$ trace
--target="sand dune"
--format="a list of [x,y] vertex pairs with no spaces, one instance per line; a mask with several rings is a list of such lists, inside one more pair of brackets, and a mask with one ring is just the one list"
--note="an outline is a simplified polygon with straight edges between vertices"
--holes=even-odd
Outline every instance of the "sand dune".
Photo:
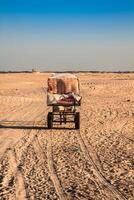
[[[21,73],[17,74],[0,74],[0,199],[19,200],[76,200],[134,200],[134,192],[133,188],[134,182],[134,105],[134,73],[127,74],[97,73],[81,73],[77,74],[80,81],[80,89],[82,97],[82,104],[79,109],[81,118],[80,130],[68,129],[54,129],[50,130],[46,129],[47,112],[52,108],[46,106],[46,97],[47,79],[50,73],[32,73],[30,74]],[[69,124],[65,127],[74,127]],[[31,129],[28,126],[36,128]],[[42,126],[42,129],[37,128]]]

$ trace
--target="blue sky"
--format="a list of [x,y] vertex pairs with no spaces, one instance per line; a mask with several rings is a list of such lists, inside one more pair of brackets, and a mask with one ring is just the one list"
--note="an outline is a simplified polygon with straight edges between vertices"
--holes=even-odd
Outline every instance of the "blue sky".
[[134,49],[134,0],[0,0],[0,69],[17,69],[23,70],[30,69],[36,66],[36,68],[43,70],[48,69],[57,70],[71,70],[69,69],[80,70],[129,70],[133,69],[134,63],[133,55]]
[[69,14],[97,14],[102,14],[109,13],[107,14],[114,13],[129,13],[134,11],[134,1],[132,0],[1,0],[0,3],[0,11],[1,13],[14,14],[16,13],[21,14],[48,14],[64,14],[62,15]]

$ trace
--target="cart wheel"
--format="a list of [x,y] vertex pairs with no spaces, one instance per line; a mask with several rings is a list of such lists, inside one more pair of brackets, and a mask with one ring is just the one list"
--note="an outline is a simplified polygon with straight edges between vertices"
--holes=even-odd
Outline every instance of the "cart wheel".
[[79,129],[80,127],[80,116],[79,112],[76,112],[75,115],[75,129]]
[[53,117],[52,112],[49,112],[47,118],[47,123],[48,129],[51,129],[53,124]]

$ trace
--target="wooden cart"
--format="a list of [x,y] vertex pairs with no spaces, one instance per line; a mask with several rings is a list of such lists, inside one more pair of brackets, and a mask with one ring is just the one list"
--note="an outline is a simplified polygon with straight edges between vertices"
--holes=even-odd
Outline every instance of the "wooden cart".
[[[75,129],[79,129],[80,127],[80,114],[81,113],[77,112],[77,107],[80,106],[81,100],[81,98],[79,94],[78,95],[79,86],[79,82],[76,76],[75,76],[71,74],[56,74],[56,75],[49,78],[48,81],[48,89],[47,104],[52,107],[52,112],[49,112],[47,116],[47,123],[48,129],[52,129],[54,124],[57,123],[61,125],[63,124],[70,123],[74,123],[75,125]],[[78,93],[73,93],[76,91]],[[59,83],[60,81],[60,85]]]

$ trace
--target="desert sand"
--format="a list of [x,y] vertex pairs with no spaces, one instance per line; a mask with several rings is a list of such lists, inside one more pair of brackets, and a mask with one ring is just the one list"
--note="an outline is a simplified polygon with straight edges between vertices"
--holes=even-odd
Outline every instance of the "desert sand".
[[52,108],[47,106],[46,102],[47,88],[47,78],[51,75],[48,73],[9,73],[0,75],[0,200],[71,200],[134,200],[134,73],[115,73],[80,73],[76,74],[80,81],[80,90],[82,98],[82,103],[79,109],[81,119],[80,122],[80,130],[71,129],[73,125],[67,124],[65,128],[70,127],[66,130],[62,124],[63,129],[57,129],[47,130],[47,114]]

